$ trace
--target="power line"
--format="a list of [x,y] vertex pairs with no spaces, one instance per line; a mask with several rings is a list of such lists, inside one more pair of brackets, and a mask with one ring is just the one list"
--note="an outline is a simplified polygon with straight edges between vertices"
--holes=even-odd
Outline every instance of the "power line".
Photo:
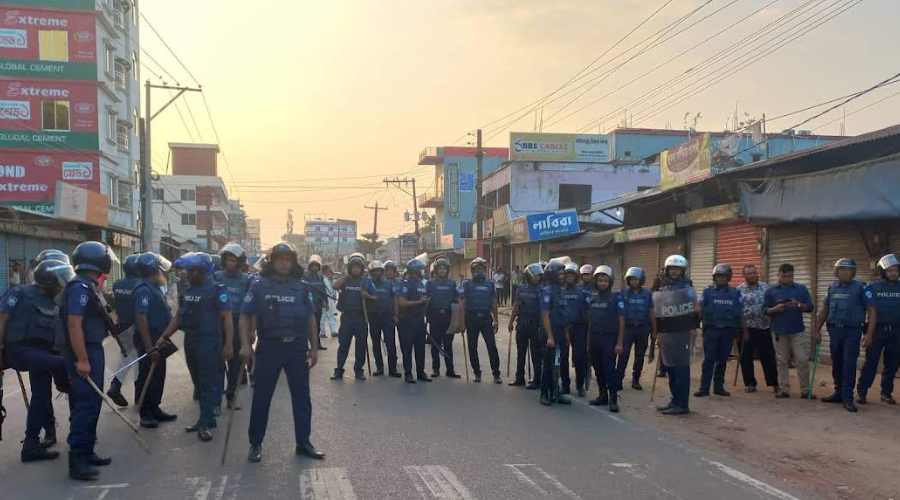
[[[830,99],[801,109],[772,117],[765,120],[768,122],[775,121],[823,106],[833,103],[845,98],[858,95],[865,90],[855,92]],[[892,85],[900,83],[900,80],[896,80],[883,85],[886,86]]]
[[157,30],[145,15],[141,11],[140,16],[150,28],[156,36],[163,44],[170,53],[193,81],[196,86],[201,87],[202,86],[190,70],[182,61]]
[[[851,116],[863,111],[888,100],[900,96],[900,92],[896,92],[876,101],[865,106],[857,109],[840,117],[817,126],[812,131],[819,130],[838,121],[845,119],[847,116]],[[891,83],[897,83],[896,81]]]

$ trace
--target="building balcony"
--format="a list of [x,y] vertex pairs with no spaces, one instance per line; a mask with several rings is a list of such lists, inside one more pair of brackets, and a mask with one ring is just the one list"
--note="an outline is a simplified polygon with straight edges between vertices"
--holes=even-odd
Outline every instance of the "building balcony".
[[439,156],[439,152],[437,147],[426,147],[420,152],[419,157],[418,165],[437,165],[441,163],[443,159]]
[[444,203],[443,197],[439,196],[434,193],[426,193],[418,196],[418,204],[419,208],[439,208],[443,207]]

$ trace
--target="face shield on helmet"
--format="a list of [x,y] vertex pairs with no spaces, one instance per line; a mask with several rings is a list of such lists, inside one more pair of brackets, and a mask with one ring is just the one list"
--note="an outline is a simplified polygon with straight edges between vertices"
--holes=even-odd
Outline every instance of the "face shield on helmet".
[[406,265],[405,274],[412,274],[420,277],[425,268],[425,263],[418,259],[419,258],[415,258],[408,261]]
[[589,275],[589,276],[593,275],[594,269],[593,265],[588,264],[584,264],[579,270],[579,274],[584,275]]
[[438,258],[432,263],[431,268],[431,274],[438,274],[439,271],[444,270],[449,273],[450,264],[448,260],[444,258]]
[[614,277],[614,271],[609,265],[601,265],[596,268],[593,274],[597,288],[601,290],[607,290],[611,288]]
[[524,272],[527,280],[533,285],[535,285],[539,283],[544,274],[544,270],[541,263],[532,263],[525,267]]
[[887,273],[889,269],[894,268],[898,268],[895,270],[900,271],[900,261],[895,254],[888,254],[879,259],[877,266],[882,277],[883,278],[888,279]]
[[487,265],[487,261],[481,257],[477,257],[471,261],[470,266],[470,271],[472,275],[473,279],[480,280],[486,278]]
[[718,264],[714,266],[713,273],[713,278],[715,282],[717,276],[723,276],[727,284],[732,278],[733,272],[731,266],[727,264]]
[[70,264],[69,256],[60,250],[56,249],[45,249],[40,252],[34,259],[34,267],[36,268],[38,264],[39,264],[45,260],[55,260]]
[[43,288],[48,289],[63,288],[69,281],[75,277],[75,272],[71,265],[60,260],[50,259],[45,259],[36,266],[33,275],[35,284]]

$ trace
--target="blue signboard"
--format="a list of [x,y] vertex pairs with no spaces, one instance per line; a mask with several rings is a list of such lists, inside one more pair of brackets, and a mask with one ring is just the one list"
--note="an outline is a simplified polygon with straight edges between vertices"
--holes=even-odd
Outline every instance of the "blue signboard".
[[474,174],[468,173],[459,173],[459,192],[471,192],[474,190],[475,178]]
[[578,217],[576,210],[566,210],[556,212],[542,213],[527,215],[526,221],[528,228],[529,241],[537,241],[556,238],[574,234],[580,232]]

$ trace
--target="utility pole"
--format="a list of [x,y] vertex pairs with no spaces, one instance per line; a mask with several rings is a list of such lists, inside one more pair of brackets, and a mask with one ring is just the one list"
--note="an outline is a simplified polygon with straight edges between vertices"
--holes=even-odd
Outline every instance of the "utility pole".
[[211,199],[212,197],[210,192],[210,196],[207,200],[206,207],[207,215],[207,226],[206,230],[207,248],[208,252],[212,254],[212,242],[211,238],[212,234],[212,228],[213,220],[211,210]]
[[475,154],[476,162],[476,198],[475,202],[476,212],[476,236],[479,247],[484,236],[483,228],[484,222],[484,216],[482,202],[483,160],[482,130],[478,129],[476,132],[476,150]]
[[[415,178],[405,178],[401,179],[396,177],[393,179],[388,179],[386,178],[382,181],[387,185],[395,185],[404,192],[411,195],[413,200],[413,215],[415,227],[415,233],[417,237],[417,253],[421,247],[419,221],[419,214],[417,206],[416,181]],[[412,193],[407,192],[403,187],[411,184]]]
[[376,200],[375,206],[364,205],[364,208],[367,209],[374,210],[374,218],[373,231],[371,234],[371,239],[373,242],[378,240],[378,234],[377,230],[378,226],[378,215],[379,211],[387,210],[387,207],[380,207]]
[[[145,115],[143,121],[144,142],[142,154],[143,158],[140,175],[141,191],[141,246],[143,251],[159,250],[152,247],[153,233],[153,219],[151,173],[151,157],[152,143],[151,138],[152,120],[168,107],[185,92],[203,92],[201,87],[194,88],[181,86],[153,85],[147,80],[145,84]],[[151,105],[151,89],[175,90],[179,91],[172,97],[158,110],[153,113]]]

